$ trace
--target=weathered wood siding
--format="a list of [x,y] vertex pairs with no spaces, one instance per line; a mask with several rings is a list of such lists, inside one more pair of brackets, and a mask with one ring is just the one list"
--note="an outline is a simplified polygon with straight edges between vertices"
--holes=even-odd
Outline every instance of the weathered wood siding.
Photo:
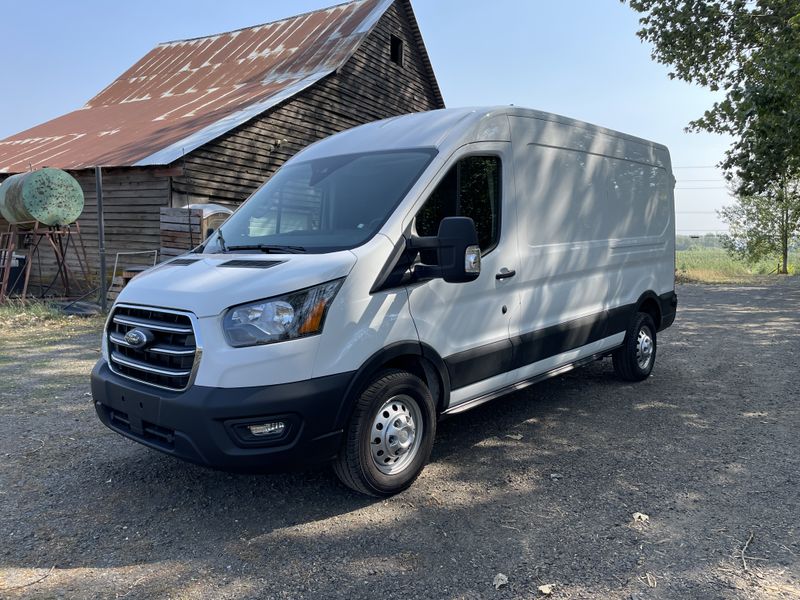
[[[334,133],[364,123],[401,114],[443,108],[421,53],[405,0],[396,0],[361,46],[341,69],[285,102],[215,140],[193,151],[167,169],[147,168],[124,168],[104,170],[105,229],[108,263],[111,270],[116,251],[157,250],[160,246],[160,207],[179,207],[195,202],[214,202],[235,207],[245,199],[289,158],[307,145]],[[86,197],[86,207],[79,220],[92,273],[96,277],[99,268],[96,219],[95,183],[93,170],[73,173],[80,182]],[[403,65],[391,61],[390,42],[392,34],[403,41]],[[44,271],[42,279],[49,282],[55,272],[55,261],[49,249],[42,252]],[[144,258],[125,257],[124,264],[140,264]]]
[[[154,169],[125,168],[103,171],[103,177],[106,253],[110,278],[116,252],[123,251],[158,250],[160,246],[160,208],[168,205],[170,197],[170,178],[156,175]],[[92,278],[92,285],[97,285],[99,268],[97,225],[97,209],[94,171],[70,172],[79,182],[85,194],[85,208],[78,220]],[[40,278],[36,260],[31,273],[31,293],[36,294],[40,291],[40,283],[47,286],[56,274],[56,259],[49,245],[42,243],[40,247],[42,273]],[[134,256],[120,259],[121,265],[152,263],[152,257]],[[67,254],[71,271],[76,277],[81,273],[76,259],[75,248],[71,247]],[[54,286],[53,293],[62,291],[58,286]],[[0,225],[5,231],[7,224],[3,221]]]
[[203,211],[194,209],[172,208],[160,208],[160,217],[161,240],[159,253],[162,260],[181,255],[194,248],[204,239],[203,226]]
[[[175,165],[184,167],[184,175],[173,178],[172,206],[176,207],[193,202],[213,202],[236,207],[290,157],[309,144],[339,131],[364,123],[397,115],[441,108],[423,62],[404,2],[397,0],[352,57],[340,70],[279,106],[192,152]],[[395,64],[390,58],[390,39],[393,35],[403,40],[404,58],[402,66]]]

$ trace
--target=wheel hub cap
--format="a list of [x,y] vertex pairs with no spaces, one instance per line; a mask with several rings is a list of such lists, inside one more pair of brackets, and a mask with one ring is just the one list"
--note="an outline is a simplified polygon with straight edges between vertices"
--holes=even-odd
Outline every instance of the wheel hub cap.
[[414,458],[419,447],[418,438],[421,434],[422,424],[420,413],[416,403],[409,396],[401,395],[390,399],[376,412],[371,428],[370,451],[375,466],[382,472],[386,474],[395,474],[403,470]]
[[638,366],[643,370],[647,368],[651,360],[653,352],[653,341],[649,331],[647,328],[641,328],[637,337],[636,355]]

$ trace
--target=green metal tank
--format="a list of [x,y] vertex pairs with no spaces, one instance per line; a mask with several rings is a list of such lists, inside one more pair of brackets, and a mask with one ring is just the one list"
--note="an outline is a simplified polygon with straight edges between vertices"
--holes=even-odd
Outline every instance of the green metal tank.
[[84,206],[84,195],[79,183],[70,175],[62,170],[51,168],[45,168],[35,171],[14,175],[5,180],[0,187],[0,213],[7,222],[14,224],[19,224],[34,221],[50,226],[64,226],[73,223],[82,213]]

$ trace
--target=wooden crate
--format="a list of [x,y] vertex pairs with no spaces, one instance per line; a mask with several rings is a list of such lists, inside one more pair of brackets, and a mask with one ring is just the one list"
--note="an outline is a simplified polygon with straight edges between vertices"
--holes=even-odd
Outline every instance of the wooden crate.
[[202,211],[194,209],[174,208],[160,208],[160,249],[162,259],[180,255],[194,248],[204,240],[204,234],[202,230]]

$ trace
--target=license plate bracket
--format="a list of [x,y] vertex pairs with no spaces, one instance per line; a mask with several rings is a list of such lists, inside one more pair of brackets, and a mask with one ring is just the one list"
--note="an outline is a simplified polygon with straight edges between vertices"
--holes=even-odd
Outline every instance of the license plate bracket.
[[129,426],[132,432],[139,435],[144,435],[144,422],[148,422],[153,424],[157,424],[160,407],[160,400],[157,398],[149,397],[142,394],[133,394],[120,390],[112,393],[108,399],[111,408],[127,415]]

